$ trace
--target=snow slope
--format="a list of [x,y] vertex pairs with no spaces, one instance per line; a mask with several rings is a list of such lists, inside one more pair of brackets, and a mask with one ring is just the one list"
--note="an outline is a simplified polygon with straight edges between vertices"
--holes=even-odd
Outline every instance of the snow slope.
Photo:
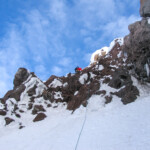
[[84,120],[85,114],[87,112],[86,116],[87,116],[84,128],[80,138],[79,143],[77,150],[150,150],[150,120],[149,122],[150,114],[150,96],[147,91],[144,91],[138,99],[134,102],[127,105],[123,105],[117,97],[110,104],[104,105],[103,101],[103,97],[99,97],[94,94],[89,100],[89,104],[86,111],[86,108],[81,107],[72,115],[70,111],[66,110],[65,106],[61,105],[56,109],[53,108],[49,109],[48,116],[44,121],[35,124],[33,123],[29,126],[20,130],[16,129],[10,130],[5,129],[0,131],[0,150],[74,150],[76,145],[77,140]]

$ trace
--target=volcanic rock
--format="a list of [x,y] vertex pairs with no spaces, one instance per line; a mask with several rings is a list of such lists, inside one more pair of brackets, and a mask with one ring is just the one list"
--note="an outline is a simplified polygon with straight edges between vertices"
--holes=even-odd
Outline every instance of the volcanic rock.
[[123,48],[124,54],[128,56],[128,61],[132,66],[133,75],[134,73],[137,77],[137,78],[143,81],[145,81],[150,82],[150,27],[149,20],[150,19],[146,18],[139,21],[138,21],[130,25],[129,26],[130,34],[124,38],[124,44]]
[[46,118],[47,117],[44,113],[41,113],[37,114],[38,115],[34,118],[33,122],[41,121],[42,120]]
[[13,123],[14,119],[7,117],[5,119],[6,125],[9,125],[12,121]]
[[1,116],[5,116],[6,115],[6,111],[2,110],[0,110],[0,114]]
[[120,70],[116,70],[113,75],[112,78],[113,79],[109,82],[109,86],[110,86],[114,88],[118,89],[128,84],[132,84],[132,81],[130,76],[127,70],[119,69]]
[[15,75],[14,82],[13,80],[14,86],[14,88],[17,88],[20,84],[21,86],[21,83],[25,81],[29,76],[29,74],[27,70],[28,69],[23,68],[19,68],[16,74]]
[[13,98],[17,100],[18,101],[20,101],[20,97],[22,93],[25,89],[25,87],[22,83],[22,85],[20,85],[20,87],[16,89],[8,91],[3,98],[3,102],[5,103],[8,98]]

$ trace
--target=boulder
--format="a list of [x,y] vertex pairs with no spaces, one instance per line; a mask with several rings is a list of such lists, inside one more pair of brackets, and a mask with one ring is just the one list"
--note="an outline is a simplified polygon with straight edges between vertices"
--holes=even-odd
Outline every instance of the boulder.
[[29,71],[28,73],[27,69],[23,68],[19,68],[16,74],[15,75],[14,82],[13,80],[14,86],[14,88],[16,88],[21,85],[21,83],[25,81],[29,76]]
[[33,122],[41,121],[42,120],[46,118],[47,117],[44,113],[41,113],[37,114],[38,115],[34,118]]
[[120,69],[118,70],[116,70],[113,75],[112,79],[109,83],[109,86],[114,88],[117,89],[118,89],[126,85],[131,84],[132,84],[132,81],[130,76],[128,72],[128,71],[121,69],[123,70]]
[[7,117],[5,117],[6,126],[7,125],[9,125],[12,121],[13,123],[14,119]]
[[6,115],[6,111],[2,110],[0,110],[0,114],[1,116],[5,116]]
[[129,85],[119,91],[114,94],[121,98],[121,101],[124,103],[122,104],[127,104],[133,102],[137,99],[137,96],[139,96],[139,90],[137,89],[138,88],[132,85]]

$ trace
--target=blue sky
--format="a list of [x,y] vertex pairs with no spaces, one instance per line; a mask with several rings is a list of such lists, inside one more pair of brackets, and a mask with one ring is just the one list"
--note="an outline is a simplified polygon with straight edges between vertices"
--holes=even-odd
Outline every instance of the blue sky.
[[4,93],[13,87],[13,79],[16,72],[19,67],[24,67],[35,73],[39,77],[43,80],[48,79],[52,74],[60,76],[65,75],[70,72],[74,72],[74,69],[77,65],[83,68],[89,64],[91,54],[96,50],[104,46],[109,46],[109,43],[115,38],[124,36],[128,34],[128,25],[140,19],[139,12],[139,1],[135,0],[124,0],[126,1],[118,0],[37,0],[23,0],[25,1],[17,0],[0,0],[1,3],[0,8],[0,70],[0,97],[3,97]]

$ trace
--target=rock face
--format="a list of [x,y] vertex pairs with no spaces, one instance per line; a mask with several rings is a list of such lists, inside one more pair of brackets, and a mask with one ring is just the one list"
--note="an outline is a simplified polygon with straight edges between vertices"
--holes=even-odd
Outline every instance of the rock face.
[[144,18],[140,21],[138,21],[133,24],[129,25],[129,28],[130,34],[124,38],[124,44],[123,49],[126,54],[127,52],[128,58],[128,62],[132,64],[133,70],[138,78],[141,80],[147,81],[150,82],[150,21],[148,18]]
[[140,13],[141,17],[150,17],[150,0],[140,0]]

